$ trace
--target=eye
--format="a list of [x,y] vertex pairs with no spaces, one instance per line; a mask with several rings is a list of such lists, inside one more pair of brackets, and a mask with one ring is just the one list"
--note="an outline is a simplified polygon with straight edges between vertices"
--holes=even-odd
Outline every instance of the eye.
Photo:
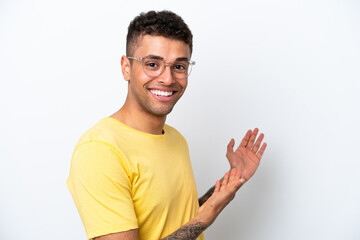
[[144,62],[144,67],[149,70],[158,70],[161,66],[161,62],[158,61],[153,59],[149,59]]
[[157,63],[153,62],[146,62],[145,65],[150,68],[154,68],[158,66]]
[[186,62],[176,62],[173,66],[174,70],[179,71],[186,71],[188,67],[188,63]]
[[185,69],[186,68],[182,65],[178,64],[179,65],[175,65],[175,68],[179,70]]

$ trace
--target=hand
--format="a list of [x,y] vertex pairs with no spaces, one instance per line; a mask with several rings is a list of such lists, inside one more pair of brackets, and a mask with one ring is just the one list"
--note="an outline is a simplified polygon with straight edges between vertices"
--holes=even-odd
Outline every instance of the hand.
[[213,222],[223,209],[227,206],[230,201],[234,198],[237,191],[245,181],[241,176],[241,173],[235,169],[232,169],[231,172],[228,172],[224,175],[221,186],[220,183],[220,179],[216,182],[214,191],[211,197],[199,208],[197,217],[208,226]]
[[258,133],[258,128],[255,128],[254,131],[249,130],[244,137],[239,146],[234,152],[233,149],[235,143],[234,139],[231,139],[227,147],[227,151],[226,156],[230,164],[230,168],[236,168],[241,174],[241,178],[244,178],[246,182],[255,172],[258,167],[259,163],[267,145],[266,143],[263,143],[261,147],[260,146],[262,141],[265,135],[261,133],[254,145],[254,142]]

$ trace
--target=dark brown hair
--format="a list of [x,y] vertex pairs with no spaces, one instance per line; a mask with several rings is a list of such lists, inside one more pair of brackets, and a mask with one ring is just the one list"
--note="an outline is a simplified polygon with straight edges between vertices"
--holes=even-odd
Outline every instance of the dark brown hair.
[[160,36],[172,39],[184,41],[190,48],[190,53],[192,53],[192,34],[190,30],[187,25],[180,16],[170,11],[162,11],[158,12],[154,11],[150,11],[146,13],[142,13],[138,16],[133,19],[130,24],[128,28],[127,40],[126,45],[126,52],[127,56],[132,56],[135,47],[140,37],[144,35]]

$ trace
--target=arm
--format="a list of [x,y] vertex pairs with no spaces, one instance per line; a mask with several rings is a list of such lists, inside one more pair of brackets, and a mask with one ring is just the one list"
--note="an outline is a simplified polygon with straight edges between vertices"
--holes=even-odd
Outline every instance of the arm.
[[[258,133],[258,129],[255,127],[254,131],[248,130],[241,143],[235,152],[233,149],[235,142],[232,138],[227,147],[227,151],[226,155],[230,164],[230,169],[235,168],[241,172],[241,176],[247,181],[255,172],[260,162],[260,160],[266,148],[267,144],[265,143],[260,147],[262,141],[264,137],[264,134],[260,134],[260,135],[254,146],[254,142]],[[208,190],[199,200],[199,206],[202,206],[212,195],[216,187],[214,186]]]
[[214,186],[210,188],[202,197],[198,199],[199,205],[200,207],[210,198],[213,193],[215,189],[215,186]]
[[[227,172],[224,177],[220,187],[220,179],[216,182],[213,193],[209,199],[199,208],[197,215],[186,224],[179,229],[173,233],[166,237],[160,240],[194,240],[209,226],[213,223],[216,218],[220,213],[228,204],[234,197],[236,192],[241,186],[245,181],[245,180],[241,178],[240,172],[234,169],[230,172],[232,173]],[[111,234],[95,238],[93,240],[138,240],[138,234],[137,229],[129,231]]]
[[[195,217],[185,225],[175,232],[165,238],[161,239],[162,240],[194,240],[207,228],[206,224],[201,222]],[[137,229],[133,229],[135,230],[128,230],[130,231],[116,233],[94,238],[93,240],[138,240],[138,233]]]
[[194,240],[209,226],[214,222],[216,218],[220,213],[230,202],[234,197],[237,191],[245,181],[241,176],[240,172],[235,169],[232,169],[231,173],[227,172],[224,177],[221,186],[219,179],[215,184],[213,193],[209,199],[200,207],[196,216],[192,220],[175,232],[167,237],[160,240]]

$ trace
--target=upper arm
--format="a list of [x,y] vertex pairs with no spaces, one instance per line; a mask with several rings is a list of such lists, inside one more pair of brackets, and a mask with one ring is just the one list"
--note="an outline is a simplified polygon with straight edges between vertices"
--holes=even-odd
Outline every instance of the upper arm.
[[80,215],[86,231],[87,237],[90,239],[96,237],[118,232],[125,232],[129,230],[138,228],[137,218],[135,212],[131,193],[132,189],[131,182],[125,168],[122,164],[123,158],[115,149],[108,145],[100,142],[89,142],[83,144],[77,148],[73,155],[68,183],[68,186]]
[[133,229],[128,231],[123,232],[115,233],[102,236],[94,238],[93,240],[138,240],[138,231],[137,229]]

